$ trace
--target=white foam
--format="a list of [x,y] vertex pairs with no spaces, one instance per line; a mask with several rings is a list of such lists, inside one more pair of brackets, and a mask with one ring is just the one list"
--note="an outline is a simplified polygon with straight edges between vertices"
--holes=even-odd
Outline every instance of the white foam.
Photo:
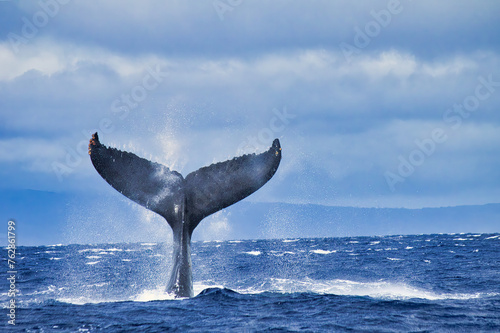
[[94,256],[96,255],[92,256],[86,256],[87,259],[99,259],[102,257],[98,256]]
[[165,287],[158,287],[160,288],[146,290],[142,291],[139,295],[135,296],[132,300],[138,302],[145,302],[161,300],[173,300],[175,299],[175,295],[168,293],[165,291]]
[[500,235],[495,235],[497,236],[493,236],[485,238],[486,240],[499,238],[500,236]]
[[156,243],[141,243],[141,246],[155,246],[158,244]]
[[414,287],[403,283],[382,281],[372,282],[360,282],[340,279],[319,281],[310,279],[301,280],[285,279],[271,279],[265,282],[260,285],[267,288],[263,289],[253,287],[245,289],[236,289],[237,292],[244,294],[250,294],[266,292],[295,293],[301,293],[310,292],[320,294],[328,294],[348,296],[364,296],[376,298],[395,300],[400,300],[416,298],[417,299],[440,300],[450,299],[465,300],[492,296],[494,294],[488,293],[476,293],[472,294],[456,293],[438,293]]
[[[138,295],[132,298],[131,301],[141,302],[145,302],[161,300],[181,300],[186,298],[176,298],[175,295],[165,292],[165,286],[161,286],[155,289],[148,289],[143,291]],[[211,281],[202,281],[198,282],[193,282],[193,289],[194,295],[198,295],[200,293],[204,290],[210,288],[220,288],[220,289],[224,288],[223,286],[215,283]]]
[[243,253],[255,256],[261,255],[261,252],[259,251],[249,251],[247,252],[243,252]]
[[101,261],[95,261],[93,262],[88,262],[85,264],[90,265],[94,265],[100,262]]
[[271,254],[278,257],[281,257],[287,254],[294,255],[297,253],[290,251],[282,251],[284,252],[276,251],[273,250],[269,252],[271,253]]
[[330,251],[328,250],[324,250],[319,249],[315,250],[312,250],[310,251],[311,253],[327,255],[328,254],[336,253],[338,251],[334,250]]
[[401,261],[405,259],[396,258],[393,258],[387,257],[386,259],[393,261]]
[[[82,296],[58,298],[57,301],[67,303],[78,305],[91,304],[123,302],[127,301],[140,302],[158,301],[169,300],[173,300],[177,301],[187,299],[185,298],[176,298],[175,295],[165,292],[165,286],[158,286],[157,288],[144,290],[138,294],[124,298],[94,298],[86,296]],[[211,281],[201,281],[199,282],[194,282],[193,287],[194,295],[197,295],[207,288],[222,288],[224,287]],[[104,287],[110,283],[106,282],[85,286],[88,287]],[[47,293],[51,293],[55,291],[55,286],[51,286],[47,292]]]
[[100,283],[93,284],[89,285],[86,285],[86,287],[103,287],[110,284],[108,283],[110,282],[102,282]]
[[72,304],[77,305],[93,304],[104,303],[108,303],[124,301],[125,300],[113,299],[96,299],[84,296],[80,296],[78,297],[65,297],[57,298],[56,300],[60,302]]
[[78,251],[79,253],[88,252],[100,252],[105,251],[105,249],[97,248],[89,248],[87,249],[83,249]]
[[380,241],[373,241],[368,244],[370,245],[375,245],[380,244]]
[[412,249],[415,247],[408,246],[404,249],[408,250]]
[[284,243],[296,242],[300,240],[299,239],[285,239],[281,241]]

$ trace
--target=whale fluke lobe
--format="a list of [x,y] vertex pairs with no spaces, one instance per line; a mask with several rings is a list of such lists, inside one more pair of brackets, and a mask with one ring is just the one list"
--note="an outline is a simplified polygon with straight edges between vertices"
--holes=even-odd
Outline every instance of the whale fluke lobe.
[[243,199],[256,191],[272,178],[276,171],[281,159],[281,147],[278,139],[275,139],[270,149],[266,152],[257,155],[253,154],[240,156],[227,161],[214,164],[199,169],[187,175],[185,179],[185,188],[186,202],[189,208],[190,213],[192,231],[202,219]]
[[175,219],[174,217],[169,215],[173,211],[173,207],[182,195],[183,179],[182,175],[176,171],[172,171],[167,167],[139,157],[132,153],[121,151],[114,148],[108,148],[100,143],[96,132],[90,141],[89,148],[89,153],[93,164],[98,173],[114,188],[125,196],[148,209],[153,211],[164,217],[171,226]]
[[179,297],[193,297],[190,249],[190,242],[193,231],[204,218],[241,200],[256,191],[272,178],[278,168],[281,158],[281,149],[279,140],[275,139],[269,150],[260,154],[243,155],[224,162],[216,163],[188,174],[185,178],[179,173],[161,164],[149,161],[134,154],[107,147],[101,144],[96,132],[89,143],[89,153],[92,163],[97,171],[111,186],[131,200],[164,217],[173,230],[174,244],[172,275],[166,289]]

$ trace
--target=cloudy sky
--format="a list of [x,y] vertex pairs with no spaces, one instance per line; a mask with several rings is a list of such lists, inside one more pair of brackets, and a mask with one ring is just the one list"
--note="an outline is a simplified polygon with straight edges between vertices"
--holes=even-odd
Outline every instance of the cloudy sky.
[[30,210],[46,213],[50,207],[33,198],[33,190],[53,193],[70,211],[82,210],[73,198],[114,196],[113,189],[102,180],[93,168],[86,152],[90,134],[98,130],[101,142],[165,164],[185,175],[203,166],[238,155],[265,150],[276,136],[282,141],[283,162],[271,182],[246,200],[257,202],[310,203],[339,206],[417,208],[500,202],[500,3],[496,1],[290,1],[228,0],[188,1],[115,1],[41,0],[37,1],[0,1],[0,195],[8,202],[17,202],[8,219]]

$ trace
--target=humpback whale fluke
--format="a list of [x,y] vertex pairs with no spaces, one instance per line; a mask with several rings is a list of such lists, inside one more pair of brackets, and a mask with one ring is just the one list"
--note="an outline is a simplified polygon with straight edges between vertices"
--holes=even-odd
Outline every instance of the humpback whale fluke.
[[132,153],[106,147],[99,142],[98,134],[94,133],[89,144],[89,155],[96,170],[111,186],[130,199],[165,218],[173,231],[174,244],[172,273],[167,286],[167,292],[173,293],[178,297],[193,297],[190,244],[193,231],[204,218],[241,200],[256,191],[272,178],[278,168],[281,158],[281,149],[279,140],[275,139],[272,145],[266,152],[241,156],[202,168],[189,174],[184,179],[181,174],[161,164],[149,161]]

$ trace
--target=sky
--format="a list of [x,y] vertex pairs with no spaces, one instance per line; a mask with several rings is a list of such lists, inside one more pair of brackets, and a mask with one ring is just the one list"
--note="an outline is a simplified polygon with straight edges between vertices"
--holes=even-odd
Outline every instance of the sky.
[[[69,241],[77,241],[82,224],[93,230],[97,223],[132,216],[157,221],[149,212],[128,203],[95,172],[87,153],[88,140],[96,130],[103,144],[131,152],[165,165],[185,175],[201,167],[242,154],[265,151],[277,137],[283,148],[283,160],[274,178],[246,201],[315,204],[333,206],[418,208],[499,203],[500,193],[500,8],[499,1],[330,1],[253,0],[145,1],[14,0],[0,3],[0,198],[4,203],[2,217],[55,233],[64,228]],[[156,229],[158,221],[139,232],[146,233]],[[29,242],[36,243],[36,234]]]

